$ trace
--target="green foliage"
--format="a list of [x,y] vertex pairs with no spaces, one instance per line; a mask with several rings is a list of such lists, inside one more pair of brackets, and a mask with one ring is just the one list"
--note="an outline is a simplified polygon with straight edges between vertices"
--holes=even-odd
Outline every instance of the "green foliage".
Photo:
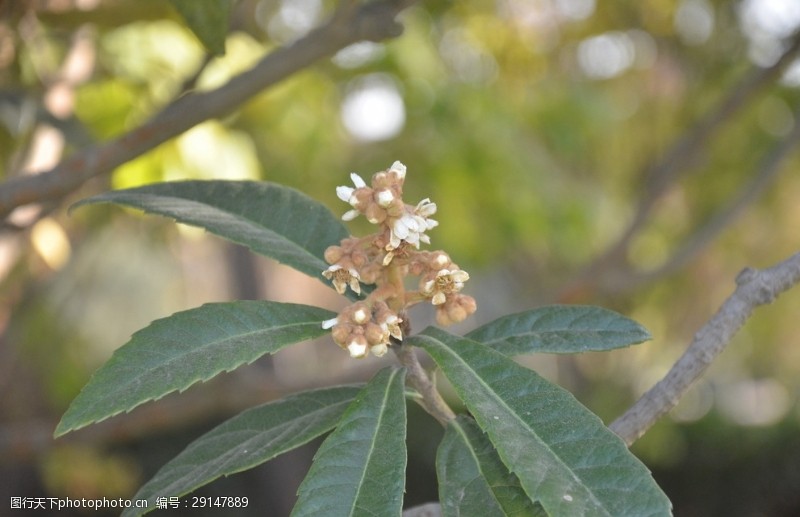
[[[423,2],[403,13],[404,37],[376,44],[358,64],[322,63],[256,96],[206,132],[206,147],[187,133],[111,173],[111,184],[121,188],[178,177],[235,177],[245,159],[229,160],[248,144],[259,163],[258,175],[320,197],[342,181],[329,170],[362,170],[395,157],[413,157],[414,170],[425,171],[411,190],[420,199],[430,194],[441,207],[441,227],[431,235],[465,266],[480,264],[514,276],[509,298],[539,305],[624,232],[638,207],[653,206],[625,250],[606,262],[610,274],[571,300],[585,303],[595,296],[619,307],[635,307],[635,317],[657,330],[663,344],[686,343],[708,307],[706,297],[697,295],[699,278],[716,298],[744,264],[766,264],[795,251],[800,175],[784,174],[779,186],[754,203],[716,240],[698,229],[759,173],[758,159],[770,156],[797,121],[798,89],[790,74],[759,82],[762,95],[744,99],[737,81],[765,70],[747,60],[753,48],[787,49],[791,41],[752,38],[753,16],[733,17],[730,2],[559,2],[558,9],[541,10],[535,2]],[[65,138],[67,154],[89,146],[81,136],[89,131],[99,145],[150,118],[180,96],[219,86],[279,45],[298,36],[283,17],[298,2],[211,0],[124,0],[76,6],[75,2],[25,2],[10,11],[0,38],[4,52],[3,126],[0,130],[0,173],[12,179],[39,147],[39,127],[52,124]],[[72,269],[42,268],[38,248],[11,246],[12,271],[3,288],[11,310],[11,356],[27,351],[31,368],[14,368],[14,375],[42,378],[41,390],[11,390],[8,407],[26,404],[40,391],[56,406],[83,382],[83,370],[100,347],[126,341],[102,339],[95,330],[114,326],[91,308],[121,296],[123,286],[93,276],[106,290],[92,293]],[[301,209],[286,230],[271,227],[300,202],[287,194],[287,207],[267,204],[266,184],[214,185],[210,202],[167,194],[159,202],[198,205],[171,209],[187,222],[190,211],[206,229],[320,278],[322,249],[346,233],[334,216],[309,242],[294,242],[312,213]],[[503,317],[465,336],[505,355],[608,350],[649,339],[640,325],[597,308],[559,306]],[[726,383],[774,378],[792,393],[798,391],[798,362],[790,360],[797,303],[776,306],[744,336],[729,358],[742,367]],[[341,108],[352,93],[376,72],[400,91],[406,114],[402,132],[379,144],[355,140],[341,125]],[[664,369],[664,352],[626,354],[624,362],[593,357],[579,363],[581,375],[591,369],[591,380],[579,397],[597,407],[603,399],[620,409],[625,388]],[[729,100],[733,117],[702,140],[701,153],[685,153],[691,164],[669,174],[650,174],[688,127],[703,126],[707,108]],[[598,79],[586,75],[579,51],[591,36],[620,37],[633,66],[613,77]],[[86,70],[67,87],[77,98],[73,113],[51,113],[51,81],[69,72],[71,62]],[[86,270],[86,220],[62,221],[57,211],[47,215],[68,231],[72,266]],[[637,453],[653,462],[675,463],[692,456],[681,440],[658,439]],[[708,40],[690,42],[685,31],[702,25],[710,20]],[[312,24],[330,14],[340,2],[311,3],[322,7]],[[668,194],[651,206],[647,197],[660,185],[669,185]],[[735,501],[726,490],[718,497],[703,492],[703,501]],[[68,424],[69,410],[57,433],[67,432],[90,422]],[[687,267],[660,270],[676,255]],[[205,61],[199,40],[211,54],[226,56]],[[56,278],[60,290],[40,289]],[[576,17],[576,4],[594,9]],[[140,300],[137,292],[123,291],[129,301]],[[162,185],[155,196],[179,187]],[[12,376],[10,386],[29,386]],[[134,240],[119,230],[119,241]],[[190,157],[208,166],[197,169]]]
[[468,333],[466,337],[479,342],[507,355],[514,355],[537,352],[560,353],[577,353],[589,351],[605,351],[641,343],[652,338],[649,332],[639,324],[617,313],[600,307],[584,306],[553,305],[502,317]]
[[609,516],[670,515],[670,502],[654,482],[645,466],[634,457],[619,438],[604,426],[600,419],[579,403],[571,394],[480,343],[452,335],[439,329],[430,328],[410,340],[429,353],[448,378],[480,426],[488,435],[507,467],[518,476],[521,484],[530,497],[540,502],[546,511],[553,515],[604,515]]
[[66,412],[55,431],[57,436],[132,409],[144,402],[158,399],[171,392],[178,390],[182,391],[198,381],[205,381],[224,371],[230,371],[243,364],[247,364],[267,353],[273,353],[290,344],[319,336],[323,333],[319,322],[333,315],[329,311],[314,307],[266,301],[237,301],[239,302],[209,304],[159,320],[134,334],[129,342],[116,351],[108,362],[96,372]]
[[[293,449],[332,429],[361,388],[343,386],[304,392],[284,399],[247,410],[229,420],[197,439],[166,465],[134,495],[134,499],[146,499],[149,507],[154,507],[158,497],[183,495],[218,478],[255,467],[283,453]],[[123,512],[124,517],[144,514],[144,509],[130,508]]]
[[[601,515],[668,514],[669,503],[641,465],[600,421],[567,393],[486,346],[505,346],[507,354],[543,350],[566,352],[612,348],[646,340],[650,335],[635,323],[613,312],[592,308],[558,306],[505,317],[472,332],[470,337],[483,343],[456,337],[434,328],[408,340],[425,348],[447,375],[491,442],[487,441],[468,419],[453,421],[438,454],[441,492],[446,514],[498,512],[508,515],[540,515],[536,500],[551,514]],[[200,438],[141,489],[140,498],[184,494],[218,477],[257,465],[336,426],[336,431],[324,442],[301,489],[294,515],[397,514],[401,512],[404,483],[406,418],[403,397],[404,370],[384,369],[368,384],[340,419],[336,409],[353,391],[310,393],[247,411]],[[322,334],[321,322],[333,315],[323,309],[271,302],[236,302],[207,305],[160,320],[139,332],[100,369],[70,407],[55,432],[59,435],[108,417],[236,367],[289,344]],[[271,185],[213,182],[185,182],[126,190],[95,197],[84,203],[115,202],[189,222],[274,257],[309,273],[323,268],[319,238],[321,229],[337,228],[328,212],[294,191]],[[321,396],[339,395],[338,403],[321,403]],[[477,485],[465,500],[465,486]],[[254,191],[262,197],[246,197]]]
[[405,481],[406,453],[406,411],[404,397],[404,383],[405,371],[401,369],[385,368],[376,375],[348,408],[334,431],[323,443],[316,455],[312,467],[298,491],[299,500],[292,513],[294,517],[323,515],[333,517],[344,516],[401,515]]
[[225,53],[225,40],[228,30],[228,22],[233,0],[170,0],[171,4],[179,11],[193,32],[208,50],[214,54],[220,55]]
[[309,275],[322,279],[321,273],[327,266],[322,257],[324,250],[347,235],[346,229],[325,207],[299,192],[284,186],[261,182],[237,181],[184,181],[148,185],[143,187],[114,191],[89,198],[74,205],[73,209],[82,205],[100,203],[114,203],[173,218],[178,222],[199,227],[294,268]]
[[481,515],[485,516],[498,515],[539,517],[548,515],[539,504],[533,502],[524,491],[517,477],[504,465],[495,448],[477,424],[470,417],[460,416],[449,423],[444,437],[438,449],[436,462],[439,485],[439,494],[444,517],[464,515]]
[[[591,307],[552,306],[503,317],[461,338],[433,327],[394,346],[420,346],[431,356],[451,382],[475,420],[461,416],[450,422],[437,454],[440,494],[444,515],[504,515],[519,516],[562,515],[669,515],[671,505],[644,467],[603,423],[566,391],[511,360],[507,355],[544,351],[562,353],[611,349],[649,340],[649,333],[636,323],[612,311]],[[405,370],[390,367],[380,370],[364,388],[338,387],[302,393],[239,414],[195,441],[144,485],[137,496],[151,502],[148,509],[130,509],[126,515],[147,513],[158,498],[183,495],[219,477],[248,469],[334,429],[320,448],[301,487],[293,515],[401,515],[406,465]],[[241,301],[206,305],[159,320],[138,332],[99,369],[69,408],[56,429],[56,437],[240,366],[291,344],[324,334],[322,323],[334,314],[318,307],[263,301]],[[317,277],[326,264],[321,257],[326,246],[343,234],[343,227],[323,206],[293,190],[273,184],[248,182],[195,181],[147,186],[96,196],[78,204],[111,202],[145,210],[203,228]]]

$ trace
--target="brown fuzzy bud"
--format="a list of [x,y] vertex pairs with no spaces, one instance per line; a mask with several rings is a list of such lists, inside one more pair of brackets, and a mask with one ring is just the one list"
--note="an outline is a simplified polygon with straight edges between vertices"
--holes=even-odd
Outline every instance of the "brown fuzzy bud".
[[386,220],[387,215],[386,210],[376,203],[372,202],[367,205],[364,213],[368,221],[373,224],[379,224]]
[[350,325],[337,325],[332,328],[332,337],[338,345],[343,346],[347,343],[347,339],[350,334]]
[[445,303],[437,306],[436,319],[439,324],[445,326],[463,321],[470,315],[476,311],[477,307],[475,300],[471,296],[459,294],[455,294],[447,298]]
[[328,264],[334,264],[338,262],[344,255],[344,251],[342,247],[334,245],[327,247],[324,253],[324,258]]
[[365,336],[368,343],[372,346],[389,341],[388,340],[388,332],[384,331],[381,326],[375,323],[371,322],[366,325]]

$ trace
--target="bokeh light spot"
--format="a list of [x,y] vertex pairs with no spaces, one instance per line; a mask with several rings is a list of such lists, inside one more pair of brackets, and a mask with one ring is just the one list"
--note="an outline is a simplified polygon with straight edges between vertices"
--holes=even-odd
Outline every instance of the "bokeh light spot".
[[341,118],[346,129],[354,137],[363,141],[376,141],[387,140],[399,134],[405,123],[406,114],[403,100],[393,80],[384,74],[372,74],[354,81],[341,106]]

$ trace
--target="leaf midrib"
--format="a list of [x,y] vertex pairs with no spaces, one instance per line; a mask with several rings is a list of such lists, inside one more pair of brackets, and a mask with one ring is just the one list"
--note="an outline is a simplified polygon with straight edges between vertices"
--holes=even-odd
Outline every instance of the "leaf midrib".
[[[241,432],[245,431],[252,432],[256,432],[257,434],[238,444],[235,448],[229,449],[227,454],[231,454],[235,451],[240,451],[243,447],[246,448],[256,440],[261,435],[265,433],[284,428],[281,432],[270,441],[270,445],[284,435],[290,426],[288,422],[283,422],[278,425],[265,430],[247,429],[238,430]],[[330,411],[343,405],[348,405],[352,402],[352,398],[326,406],[321,406],[317,409],[311,412],[306,413],[299,418],[292,421],[295,425],[298,420],[307,421],[312,414],[315,418],[322,413]],[[181,465],[193,468],[199,465],[205,464],[205,462],[197,463],[194,462]],[[242,470],[236,470],[217,475],[212,480],[224,475],[240,472]],[[186,474],[182,474],[180,478],[176,480],[168,486],[172,486],[179,481],[186,478]],[[218,461],[226,455],[217,458]],[[176,495],[183,495],[189,491]],[[323,430],[320,434],[326,432]]]
[[386,410],[388,396],[392,388],[395,376],[399,374],[402,370],[394,370],[387,381],[380,409],[380,415],[374,429],[369,451],[367,455],[367,459],[364,464],[355,495],[353,499],[353,503],[349,515],[353,516],[357,507],[356,503],[359,499],[370,461],[375,450],[375,445],[377,442],[377,435],[383,421],[387,414]]
[[490,494],[495,502],[498,508],[503,508],[503,505],[498,500],[492,485],[488,481],[484,472],[480,461],[477,455],[474,447],[461,424],[456,421],[451,422],[456,428],[458,434],[462,437],[463,441],[466,445],[470,455],[473,459],[478,472],[484,483],[488,489]]
[[[578,484],[585,487],[586,491],[592,498],[596,505],[604,510],[609,517],[612,515],[605,506],[580,478],[575,473],[551,448],[520,416],[520,415],[504,402],[502,398],[496,397],[490,397],[497,400],[501,403],[502,407],[506,408],[507,412],[514,416],[515,420],[522,424],[523,428],[529,430],[532,435],[549,451],[551,455],[562,468],[571,475]],[[417,337],[429,338],[439,343],[440,347],[474,373],[474,378],[478,380],[479,384],[490,393],[496,393],[483,380],[471,366],[445,344],[436,338],[427,335],[423,336],[421,335]],[[498,453],[502,455],[501,449],[497,449]]]
[[542,336],[555,335],[560,335],[561,333],[568,332],[573,335],[579,336],[594,335],[607,335],[612,333],[616,335],[629,333],[629,330],[599,329],[592,330],[588,329],[582,330],[578,330],[565,328],[563,329],[550,329],[543,331],[538,331],[532,330],[524,332],[518,332],[512,335],[480,341],[481,344],[491,346],[501,343],[510,343],[512,339],[537,338]]
[[[299,242],[290,238],[283,234],[279,233],[255,219],[245,217],[228,209],[224,209],[218,206],[195,200],[173,195],[167,195],[148,193],[141,193],[137,194],[148,199],[167,200],[177,201],[186,204],[187,207],[200,207],[205,211],[209,210],[226,215],[237,222],[244,223],[248,226],[255,228],[269,234],[273,238],[277,237],[282,240],[289,242],[306,255],[318,259],[320,258],[311,253]],[[115,204],[126,204],[130,207],[158,215],[151,207],[144,207],[135,205],[132,201],[126,201],[122,203],[118,201],[106,200],[102,202]],[[205,228],[210,228],[210,226],[195,222],[189,222],[189,219],[184,215],[171,215],[178,223]],[[235,239],[229,236],[221,236],[241,244],[244,244],[240,238]],[[249,182],[256,184],[256,182]]]
[[[206,343],[185,353],[170,357],[166,362],[147,369],[142,375],[149,376],[166,369],[170,369],[177,363],[202,352],[208,353],[209,347],[219,346],[223,343],[235,339],[241,339],[260,334],[268,334],[275,330],[282,330],[309,325],[316,322],[293,323],[267,329],[259,329],[238,334]],[[116,384],[117,388],[113,390],[106,390],[96,399],[97,403],[87,409],[100,405],[105,405],[106,401],[115,399],[120,390],[124,391],[131,386],[140,385],[142,381],[141,376],[133,378],[127,382]],[[195,376],[187,387],[199,381],[203,382],[225,368],[221,368],[207,374]],[[158,398],[149,397],[140,401],[137,405],[150,400],[158,400]],[[160,396],[164,396],[180,388],[176,387],[165,392]],[[106,418],[122,413],[127,410],[121,410],[106,416]],[[244,361],[230,366],[234,368],[240,366]],[[84,410],[83,415],[90,413]],[[266,351],[260,355],[272,352]],[[130,407],[127,411],[134,409]]]

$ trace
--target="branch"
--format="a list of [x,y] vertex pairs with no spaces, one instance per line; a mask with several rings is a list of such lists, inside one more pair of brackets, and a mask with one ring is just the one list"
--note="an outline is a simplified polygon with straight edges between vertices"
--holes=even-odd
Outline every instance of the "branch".
[[[782,170],[781,166],[785,160],[795,150],[800,139],[800,125],[795,125],[791,132],[781,141],[761,160],[755,176],[740,192],[737,197],[716,213],[702,228],[685,240],[682,246],[659,266],[649,271],[634,274],[625,279],[616,279],[613,289],[615,293],[630,289],[636,286],[665,276],[681,268],[716,237],[772,184]],[[794,117],[800,117],[800,111],[796,111]]]
[[763,69],[756,67],[748,74],[721,100],[717,106],[706,114],[656,162],[645,169],[642,173],[648,180],[648,188],[638,207],[633,219],[619,238],[587,266],[581,274],[562,289],[561,299],[570,299],[575,293],[580,293],[595,286],[600,279],[606,278],[605,272],[614,264],[623,259],[633,238],[643,229],[656,203],[668,189],[673,184],[695,164],[709,141],[720,128],[751,102],[764,87],[776,80],[785,68],[792,62],[800,50],[800,31],[792,38],[787,48],[778,60],[771,66]]
[[105,144],[77,152],[49,171],[34,175],[13,178],[0,187],[0,218],[5,218],[17,207],[32,203],[57,200],[76,190],[87,181],[137,157],[205,120],[222,117],[229,114],[250,98],[287,77],[355,42],[363,40],[379,41],[400,35],[402,27],[394,20],[398,13],[412,4],[415,0],[382,0],[364,3],[345,2],[328,22],[294,43],[276,50],[261,60],[254,68],[235,77],[223,86],[215,90],[188,94],[174,101],[152,119],[141,126]]
[[442,398],[432,381],[420,364],[415,352],[415,347],[409,345],[397,344],[393,348],[399,360],[407,369],[407,378],[410,384],[422,397],[420,402],[424,409],[445,427],[448,423],[456,418],[455,414],[452,410]]
[[664,378],[643,395],[635,404],[608,427],[618,435],[629,445],[644,434],[655,421],[673,408],[695,380],[699,378],[715,358],[719,355],[756,307],[770,303],[780,294],[800,282],[800,252],[775,266],[762,270],[746,268],[736,278],[737,287],[733,293],[723,304],[715,315],[697,332],[688,348],[673,366]]

